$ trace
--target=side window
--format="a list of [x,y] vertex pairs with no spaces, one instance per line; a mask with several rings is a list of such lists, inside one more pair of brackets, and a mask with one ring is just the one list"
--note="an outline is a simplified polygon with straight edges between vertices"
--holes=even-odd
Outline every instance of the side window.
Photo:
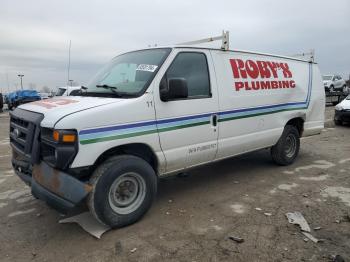
[[188,91],[188,99],[194,98],[211,97],[210,86],[210,82],[207,61],[205,54],[201,53],[192,52],[184,52],[178,54],[168,69],[166,73],[166,77],[169,81],[170,78],[183,78],[187,81]]
[[78,90],[74,90],[70,92],[69,96],[79,96],[81,94],[81,90],[80,89]]

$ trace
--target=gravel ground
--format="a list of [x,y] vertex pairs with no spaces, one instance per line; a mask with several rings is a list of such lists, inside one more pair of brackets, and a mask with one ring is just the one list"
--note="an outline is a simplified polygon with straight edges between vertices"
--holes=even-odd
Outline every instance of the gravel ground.
[[[61,217],[57,212],[31,196],[30,191],[11,170],[8,134],[8,113],[0,113],[0,261],[188,261],[329,261],[330,255],[341,255],[346,261],[350,260],[350,126],[334,127],[329,121],[321,135],[302,139],[300,155],[293,165],[286,167],[281,167],[274,165],[267,150],[263,150],[202,167],[191,171],[188,177],[173,177],[161,180],[157,198],[151,209],[141,221],[128,227],[107,232],[99,241],[88,234],[76,224],[57,224]],[[306,241],[298,226],[289,224],[285,214],[299,210],[308,222],[312,230],[311,235],[323,241],[318,243]],[[332,119],[333,107],[327,107],[326,119]],[[230,239],[230,235],[245,239],[243,243],[238,243]]]

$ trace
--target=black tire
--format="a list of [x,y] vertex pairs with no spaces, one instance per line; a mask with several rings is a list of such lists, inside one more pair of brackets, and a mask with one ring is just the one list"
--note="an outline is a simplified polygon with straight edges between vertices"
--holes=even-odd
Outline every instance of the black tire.
[[275,163],[285,166],[293,163],[299,152],[300,146],[300,135],[297,128],[295,126],[287,125],[286,125],[282,134],[276,145],[274,145],[271,149],[271,156]]
[[334,118],[334,121],[335,125],[339,126],[343,124],[341,120],[335,120]]
[[[122,227],[136,222],[147,212],[156,196],[157,188],[157,177],[152,167],[144,160],[138,157],[130,155],[121,155],[109,158],[95,170],[90,180],[93,189],[88,198],[88,206],[92,214],[102,223],[115,228]],[[119,201],[123,202],[128,194],[134,194],[137,190],[136,199],[129,205],[124,207],[115,203]],[[130,188],[125,191],[125,187],[130,187],[130,182],[134,186],[134,190],[129,192]],[[113,188],[117,181],[118,186],[116,191],[110,192]],[[137,175],[137,179],[131,180],[132,175]],[[137,187],[135,181],[140,179]],[[142,200],[137,199],[142,195]],[[120,194],[120,188],[124,191]],[[120,185],[123,183],[129,183],[125,185]],[[127,211],[133,207],[134,210]]]

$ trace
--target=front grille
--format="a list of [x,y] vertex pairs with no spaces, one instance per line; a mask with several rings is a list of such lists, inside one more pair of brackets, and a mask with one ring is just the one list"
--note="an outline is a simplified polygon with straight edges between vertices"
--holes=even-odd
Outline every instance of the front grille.
[[39,141],[40,123],[43,118],[42,114],[35,113],[20,109],[16,109],[16,110],[10,113],[10,143],[13,150],[13,157],[12,162],[23,167],[28,166],[36,162],[39,157]]
[[32,146],[33,142],[33,138],[35,131],[35,123],[32,123],[24,119],[21,119],[14,116],[11,116],[10,123],[10,142],[15,149],[17,149],[18,153],[21,153],[27,155],[31,153]]

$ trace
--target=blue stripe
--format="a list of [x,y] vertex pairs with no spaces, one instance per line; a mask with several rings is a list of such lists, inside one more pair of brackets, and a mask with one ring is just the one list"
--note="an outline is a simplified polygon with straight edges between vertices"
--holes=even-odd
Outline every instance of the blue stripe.
[[[211,117],[215,112],[211,113],[207,113],[187,116],[168,119],[156,120],[142,122],[136,123],[119,125],[106,127],[81,130],[79,134],[82,138],[87,139],[98,137],[105,135],[110,135],[115,133],[113,131],[119,130],[124,130],[121,134],[134,132],[139,131],[149,130],[156,127],[161,128],[170,127],[185,124],[192,123],[202,119],[203,121],[208,120],[207,118]],[[292,102],[280,104],[260,106],[252,108],[244,108],[238,109],[219,112],[216,112],[220,117],[224,119],[233,115],[244,115],[244,113],[248,113],[246,115],[252,114],[256,111],[269,112],[275,111],[289,107],[293,108],[297,106],[304,106],[308,107],[310,102],[312,86],[312,65],[310,62],[309,67],[309,72],[308,91],[306,99],[304,102]],[[90,137],[89,134],[93,134]]]

